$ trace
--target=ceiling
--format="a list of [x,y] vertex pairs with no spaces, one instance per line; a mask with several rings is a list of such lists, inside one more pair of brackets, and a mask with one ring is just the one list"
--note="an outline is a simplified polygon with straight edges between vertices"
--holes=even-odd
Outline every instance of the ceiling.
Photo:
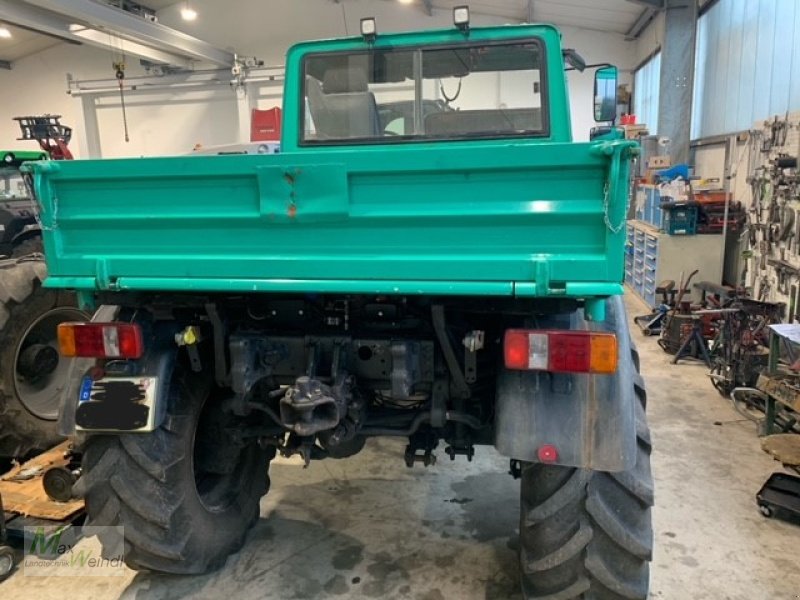
[[5,25],[11,33],[12,37],[8,39],[0,39],[0,61],[13,62],[27,56],[46,49],[61,42],[60,40],[23,29],[9,25]]
[[[429,5],[434,9],[449,10],[458,5],[468,4],[473,12],[507,19],[511,22],[529,21],[553,23],[563,26],[570,26],[624,34],[629,31],[643,11],[643,4],[634,0],[415,0],[424,14],[424,6]],[[43,50],[57,43],[58,39],[9,25],[12,35],[11,39],[0,39],[0,61],[11,62]],[[158,12],[188,0],[136,0],[140,4]],[[330,0],[334,2],[348,2],[357,3],[362,0]],[[112,5],[115,0],[94,0]],[[271,0],[260,0],[267,6]]]
[[[642,5],[626,0],[531,0],[487,0],[472,1],[464,0],[433,0],[432,4],[436,8],[444,8],[449,10],[458,5],[468,4],[472,11],[498,16],[519,21],[531,20],[535,22],[542,22],[625,34],[629,31],[643,10]],[[532,6],[532,20],[528,14]]]
[[180,2],[182,0],[137,0],[138,4],[142,5],[154,10],[158,11]]

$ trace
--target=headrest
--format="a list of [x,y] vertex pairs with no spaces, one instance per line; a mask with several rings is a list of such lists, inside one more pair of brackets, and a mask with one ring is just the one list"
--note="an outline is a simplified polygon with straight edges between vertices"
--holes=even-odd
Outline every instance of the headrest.
[[323,88],[324,94],[362,93],[368,91],[368,83],[366,73],[361,69],[333,68],[326,71],[324,77]]

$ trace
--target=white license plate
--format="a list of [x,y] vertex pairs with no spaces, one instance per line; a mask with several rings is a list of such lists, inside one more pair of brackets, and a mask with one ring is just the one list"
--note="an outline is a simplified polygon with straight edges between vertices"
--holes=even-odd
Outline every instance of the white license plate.
[[76,412],[76,430],[87,432],[149,432],[155,428],[155,401],[158,385],[158,377],[111,377],[95,380],[85,377],[81,384]]

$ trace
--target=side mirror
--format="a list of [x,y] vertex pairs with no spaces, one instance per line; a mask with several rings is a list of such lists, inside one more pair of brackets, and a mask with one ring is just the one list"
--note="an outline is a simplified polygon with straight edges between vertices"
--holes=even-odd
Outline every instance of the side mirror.
[[599,69],[595,72],[594,95],[594,119],[598,122],[612,122],[616,119],[617,101],[618,68],[614,66],[607,66]]

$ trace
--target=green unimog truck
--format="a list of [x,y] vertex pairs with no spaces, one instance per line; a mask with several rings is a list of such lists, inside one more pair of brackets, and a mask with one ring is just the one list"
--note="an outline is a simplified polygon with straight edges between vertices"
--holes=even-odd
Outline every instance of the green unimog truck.
[[[646,598],[652,547],[650,441],[645,418],[645,392],[621,299],[629,161],[638,148],[613,130],[589,143],[572,143],[565,63],[579,64],[575,53],[563,50],[558,29],[543,24],[470,29],[462,9],[452,30],[381,35],[367,19],[362,37],[297,44],[287,55],[281,154],[34,163],[31,167],[44,235],[50,288],[75,290],[86,308],[99,308],[92,321],[63,324],[59,330],[61,351],[75,358],[59,416],[62,434],[76,435],[85,453],[80,482],[90,524],[125,526],[125,562],[134,569],[190,574],[217,568],[239,547],[259,514],[259,498],[269,490],[268,466],[277,453],[312,460],[342,459],[360,452],[370,436],[407,438],[405,461],[429,465],[437,446],[463,460],[488,445],[508,457],[521,483],[520,573],[525,598]],[[613,120],[614,68],[597,72],[597,118]]]

